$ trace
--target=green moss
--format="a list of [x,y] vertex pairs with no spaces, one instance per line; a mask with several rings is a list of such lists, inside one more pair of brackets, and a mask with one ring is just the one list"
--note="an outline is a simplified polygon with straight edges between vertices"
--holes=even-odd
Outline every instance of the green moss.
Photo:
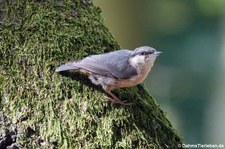
[[[181,139],[173,129],[170,123],[153,99],[146,91],[143,87],[134,87],[127,89],[120,89],[115,91],[121,99],[132,101],[135,105],[131,106],[122,106],[111,103],[104,100],[107,95],[103,93],[98,89],[90,84],[85,76],[80,74],[75,73],[72,78],[62,76],[54,72],[55,68],[61,64],[71,60],[80,59],[88,55],[96,53],[101,53],[113,50],[119,49],[119,45],[114,39],[104,25],[100,13],[100,9],[94,6],[89,1],[81,0],[72,0],[64,1],[60,0],[32,1],[22,1],[6,1],[0,2],[1,11],[0,30],[0,82],[0,88],[1,110],[4,114],[7,124],[0,126],[2,130],[8,130],[15,132],[16,142],[10,142],[8,144],[16,143],[17,146],[28,148],[52,148],[56,147],[65,148],[164,148],[166,147],[177,148],[177,144],[181,143]],[[0,135],[4,136],[2,132]]]

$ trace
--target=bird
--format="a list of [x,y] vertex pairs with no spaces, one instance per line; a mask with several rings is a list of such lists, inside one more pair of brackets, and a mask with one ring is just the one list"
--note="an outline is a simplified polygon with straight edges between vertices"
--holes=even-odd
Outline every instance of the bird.
[[133,103],[128,103],[119,99],[117,96],[112,93],[112,90],[119,88],[131,87],[139,84],[145,80],[148,74],[153,66],[157,56],[158,56],[163,52],[157,51],[152,47],[146,46],[142,46],[133,50],[123,49],[105,53],[96,55],[91,55],[84,58],[80,60],[68,62],[56,68],[56,72],[59,72],[71,70],[76,70],[87,74],[92,83],[96,85],[100,85],[104,91],[110,95],[107,99],[108,100],[118,104],[125,105],[130,105]]

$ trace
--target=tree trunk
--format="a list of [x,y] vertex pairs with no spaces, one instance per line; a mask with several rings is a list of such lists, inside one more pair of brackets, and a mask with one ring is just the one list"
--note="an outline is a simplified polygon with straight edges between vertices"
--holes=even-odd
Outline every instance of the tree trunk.
[[22,148],[131,148],[179,148],[176,146],[182,142],[163,112],[155,102],[152,96],[150,96],[142,86],[133,87],[126,89],[118,89],[115,92],[120,98],[135,103],[131,106],[123,106],[105,101],[106,94],[90,83],[85,75],[78,73],[71,73],[64,76],[55,73],[55,68],[61,64],[71,60],[77,60],[91,54],[103,53],[109,51],[119,49],[119,46],[108,30],[104,25],[100,13],[100,8],[93,6],[92,2],[88,0],[48,0],[38,1],[0,0],[0,113],[0,148],[11,148],[15,147]]

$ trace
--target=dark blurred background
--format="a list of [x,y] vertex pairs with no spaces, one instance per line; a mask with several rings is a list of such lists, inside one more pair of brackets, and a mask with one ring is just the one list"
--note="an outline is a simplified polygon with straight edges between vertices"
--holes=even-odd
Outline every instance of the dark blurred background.
[[164,0],[144,0],[140,1],[132,0],[121,0],[105,1],[95,0],[94,3],[101,8],[103,17],[106,24],[115,38],[123,48],[133,49],[140,46],[147,45],[151,46],[164,53],[157,59],[154,67],[145,83],[145,85],[149,91],[157,100],[160,106],[166,113],[175,128],[184,139],[185,144],[207,143],[208,144],[225,144],[225,64],[225,0],[172,0],[168,1]]

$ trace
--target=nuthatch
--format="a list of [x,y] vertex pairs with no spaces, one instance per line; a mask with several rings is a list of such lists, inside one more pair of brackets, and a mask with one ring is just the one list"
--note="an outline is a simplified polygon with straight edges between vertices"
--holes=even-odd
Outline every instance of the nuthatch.
[[78,70],[88,74],[90,79],[93,84],[102,86],[103,90],[107,92],[112,98],[106,98],[113,102],[125,105],[129,105],[131,103],[127,103],[117,98],[111,91],[116,88],[130,87],[136,85],[140,83],[146,78],[152,67],[156,58],[161,52],[156,51],[153,47],[143,46],[138,48],[133,51],[124,49],[97,55],[92,55],[85,58],[79,61],[69,62],[56,68],[56,72],[64,71],[69,70]]

